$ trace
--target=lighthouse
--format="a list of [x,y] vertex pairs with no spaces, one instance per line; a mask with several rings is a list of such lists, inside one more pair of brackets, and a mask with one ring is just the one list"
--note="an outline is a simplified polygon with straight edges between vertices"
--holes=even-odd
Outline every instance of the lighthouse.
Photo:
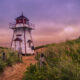
[[16,21],[16,23],[15,24],[11,24],[10,27],[13,31],[13,35],[11,43],[11,49],[18,51],[19,51],[24,55],[30,54],[34,54],[34,46],[32,36],[31,31],[34,30],[34,29],[30,23],[28,18],[26,17],[22,14],[20,15],[22,16],[20,16],[15,19]]

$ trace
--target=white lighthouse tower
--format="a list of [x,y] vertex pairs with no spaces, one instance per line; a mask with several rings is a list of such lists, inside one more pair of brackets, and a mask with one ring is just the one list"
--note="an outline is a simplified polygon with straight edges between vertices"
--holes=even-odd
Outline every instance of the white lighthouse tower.
[[33,29],[30,24],[29,21],[28,17],[27,19],[22,13],[22,15],[16,18],[16,24],[15,25],[11,25],[11,27],[10,27],[13,31],[13,35],[11,44],[11,48],[14,50],[19,51],[23,52],[21,53],[25,55],[30,54],[34,54],[34,47],[32,37],[31,32]]

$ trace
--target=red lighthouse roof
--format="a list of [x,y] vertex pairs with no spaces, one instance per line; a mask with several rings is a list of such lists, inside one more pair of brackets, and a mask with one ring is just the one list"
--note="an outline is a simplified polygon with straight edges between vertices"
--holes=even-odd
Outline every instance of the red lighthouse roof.
[[16,24],[22,24],[20,23],[24,24],[28,23],[27,24],[29,23],[29,19],[24,16],[22,12],[22,15],[16,18]]
[[16,18],[16,20],[25,19],[27,21],[29,21],[29,19],[23,15],[23,12],[22,15]]

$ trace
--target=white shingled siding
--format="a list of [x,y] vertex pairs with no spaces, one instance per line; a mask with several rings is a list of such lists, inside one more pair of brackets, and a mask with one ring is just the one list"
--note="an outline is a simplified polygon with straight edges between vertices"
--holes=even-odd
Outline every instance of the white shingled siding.
[[[31,40],[31,37],[28,30],[26,28],[25,33],[26,41],[26,50],[27,54],[33,54],[34,52],[35,51],[30,48],[28,43],[27,42],[29,40]],[[19,37],[23,40],[22,41],[21,46],[23,54],[25,53],[25,49],[24,40],[24,30],[22,29],[18,30],[17,30],[14,35],[14,39],[15,39],[17,34],[21,34],[23,35]],[[19,47],[19,43],[17,41],[16,45],[16,49],[18,52]],[[15,49],[15,44],[13,40],[12,48]],[[32,45],[33,47],[33,44]]]

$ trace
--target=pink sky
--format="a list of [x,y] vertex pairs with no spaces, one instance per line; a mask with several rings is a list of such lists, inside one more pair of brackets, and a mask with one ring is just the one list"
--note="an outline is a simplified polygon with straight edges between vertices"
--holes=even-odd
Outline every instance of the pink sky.
[[[77,25],[77,29],[76,26],[70,26],[72,25],[64,27],[63,25],[56,25],[52,23],[49,24],[48,22],[48,24],[46,23],[41,22],[43,23],[35,23],[37,24],[34,31],[32,31],[32,34],[35,45],[36,46],[44,44],[47,44],[57,42],[62,42],[68,40],[72,39],[70,40],[78,38],[80,35],[80,26],[79,28],[80,25]],[[11,38],[12,40],[12,35],[13,33],[11,29],[7,28],[3,29],[5,28],[1,28],[0,31],[0,45],[3,46],[10,46]],[[40,29],[40,25],[41,27],[42,25],[45,26],[45,27],[42,28],[42,27]],[[57,26],[59,26],[58,28],[57,30]],[[51,27],[46,27],[47,26],[49,26]],[[56,27],[53,27],[54,26]]]

